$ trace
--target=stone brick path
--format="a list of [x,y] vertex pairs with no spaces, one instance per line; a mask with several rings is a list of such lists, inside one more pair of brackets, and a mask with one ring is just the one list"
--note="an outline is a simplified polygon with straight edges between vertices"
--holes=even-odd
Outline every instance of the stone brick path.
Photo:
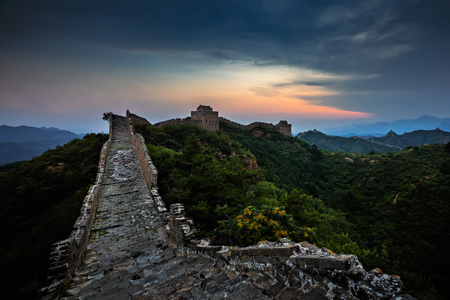
[[260,284],[262,289],[277,283],[276,278],[255,273],[252,279],[251,274],[240,274],[215,267],[209,260],[195,255],[180,254],[176,248],[170,246],[153,201],[141,174],[136,151],[129,142],[127,131],[127,123],[125,118],[116,116],[113,120],[114,124],[113,139],[108,155],[105,178],[100,201],[83,264],[76,272],[70,286],[65,295],[65,299],[250,299],[271,299],[270,290],[258,289],[253,283]]

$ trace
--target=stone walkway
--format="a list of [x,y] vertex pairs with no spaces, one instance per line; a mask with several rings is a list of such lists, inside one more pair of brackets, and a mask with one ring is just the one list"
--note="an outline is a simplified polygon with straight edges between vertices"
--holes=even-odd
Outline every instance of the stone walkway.
[[[76,272],[70,286],[65,295],[65,299],[235,299],[272,299],[253,286],[253,282],[263,277],[259,275],[253,278],[249,275],[240,276],[234,272],[219,269],[211,264],[210,260],[197,256],[178,253],[176,248],[169,246],[167,236],[159,217],[154,203],[142,177],[136,152],[128,139],[126,118],[117,116],[113,120],[113,140],[108,155],[105,178],[100,201],[83,264]],[[268,277],[258,282],[263,285],[265,282],[276,283],[276,279]]]

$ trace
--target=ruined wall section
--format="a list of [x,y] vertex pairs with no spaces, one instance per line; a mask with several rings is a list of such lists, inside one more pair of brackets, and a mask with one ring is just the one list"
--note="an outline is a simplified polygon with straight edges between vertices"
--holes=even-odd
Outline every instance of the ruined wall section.
[[320,249],[306,242],[295,243],[287,239],[282,239],[277,242],[262,242],[257,245],[243,248],[226,246],[210,246],[207,241],[191,241],[185,249],[187,253],[209,258],[219,268],[242,273],[253,272],[264,273],[263,277],[275,278],[278,283],[267,287],[267,294],[277,294],[284,286],[288,286],[296,290],[298,294],[295,298],[316,299],[415,299],[405,293],[404,286],[399,277],[384,274],[378,269],[366,272],[356,256],[343,254],[337,255],[324,248]]
[[112,119],[113,116],[111,112],[109,115],[110,133],[108,141],[103,146],[101,152],[98,166],[98,170],[95,183],[90,188],[83,201],[79,216],[74,225],[71,233],[68,239],[63,240],[53,244],[50,253],[50,266],[47,277],[48,286],[41,289],[39,293],[43,299],[54,299],[65,282],[70,281],[75,270],[81,263],[89,238],[95,216],[95,213],[99,203],[101,187],[105,172],[106,160],[112,139],[113,124]]
[[133,126],[138,125],[151,125],[151,124],[148,120],[144,118],[139,116],[132,113],[128,110],[126,112],[126,116],[128,120],[132,123]]

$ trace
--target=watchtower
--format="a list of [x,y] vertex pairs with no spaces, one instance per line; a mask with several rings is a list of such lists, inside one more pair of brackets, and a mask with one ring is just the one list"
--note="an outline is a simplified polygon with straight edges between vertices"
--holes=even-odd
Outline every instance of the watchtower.
[[200,127],[208,130],[215,131],[219,130],[219,119],[218,112],[213,110],[210,106],[200,105],[199,106],[196,111],[191,111],[191,121],[195,124],[199,125]]
[[289,124],[286,120],[282,120],[275,126],[278,131],[283,134],[287,136],[292,136],[291,126],[293,125]]

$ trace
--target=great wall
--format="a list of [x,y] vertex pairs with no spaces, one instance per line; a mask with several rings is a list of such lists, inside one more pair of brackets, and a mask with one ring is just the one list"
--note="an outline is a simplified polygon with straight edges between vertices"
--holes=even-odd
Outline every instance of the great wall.
[[153,124],[153,126],[161,127],[164,126],[177,126],[187,124],[197,125],[203,128],[208,130],[215,131],[219,130],[219,126],[220,122],[221,122],[230,126],[239,128],[243,130],[251,130],[257,127],[262,127],[264,128],[276,130],[283,134],[288,136],[292,136],[291,125],[286,120],[281,120],[278,124],[274,125],[270,123],[262,122],[252,122],[251,124],[245,125],[238,123],[222,117],[219,117],[218,112],[214,111],[210,106],[200,105],[196,111],[191,111],[191,116],[183,119],[179,118],[165,121]]
[[127,111],[126,117],[109,113],[110,135],[101,152],[97,179],[85,198],[80,214],[68,239],[55,243],[50,257],[51,265],[48,276],[48,286],[41,290],[41,299],[293,299],[415,299],[405,293],[403,284],[398,277],[384,274],[378,270],[366,271],[354,255],[335,254],[326,249],[320,249],[306,242],[296,243],[286,239],[272,242],[264,242],[245,248],[212,245],[206,240],[196,240],[193,221],[186,217],[183,204],[172,204],[168,210],[157,190],[158,173],[148,154],[143,137],[134,132],[134,124],[149,124],[147,120]]

